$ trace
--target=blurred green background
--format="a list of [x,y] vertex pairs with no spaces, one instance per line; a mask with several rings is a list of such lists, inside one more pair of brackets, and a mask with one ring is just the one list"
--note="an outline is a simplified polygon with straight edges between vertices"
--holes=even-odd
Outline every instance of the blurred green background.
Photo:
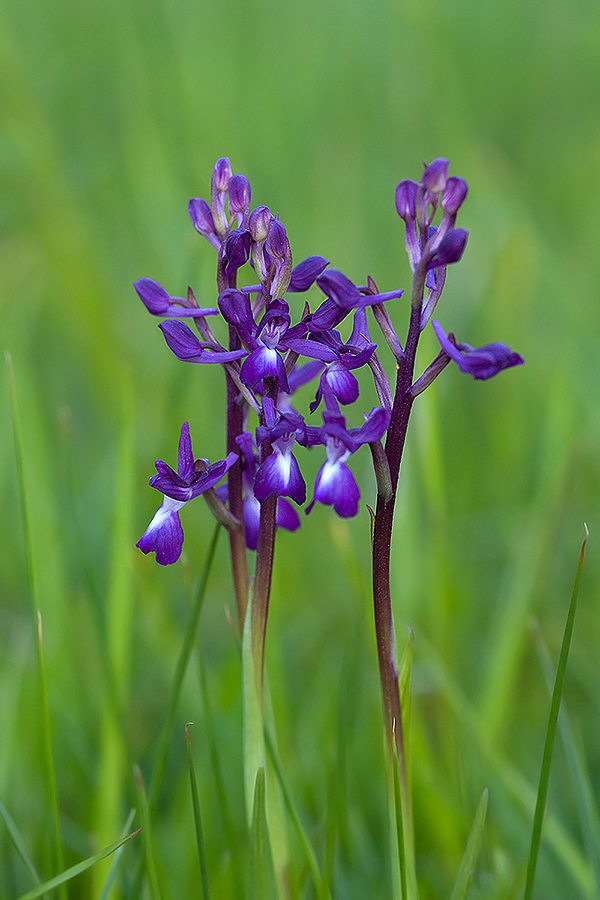
[[[192,230],[185,207],[190,196],[209,197],[213,161],[224,154],[251,181],[254,202],[278,211],[288,230],[295,260],[321,253],[358,284],[371,274],[382,291],[410,284],[393,193],[400,178],[420,178],[421,163],[443,155],[471,187],[458,221],[471,232],[465,258],[449,274],[438,316],[444,327],[474,345],[503,340],[523,354],[527,365],[478,384],[451,368],[417,404],[405,462],[394,544],[396,625],[401,642],[409,625],[415,636],[413,772],[419,868],[424,898],[448,896],[481,790],[490,787],[490,810],[475,897],[512,897],[523,873],[548,704],[535,636],[538,628],[556,658],[585,520],[591,536],[565,696],[591,802],[600,790],[598,551],[600,435],[597,195],[600,190],[600,6],[591,0],[536,0],[478,3],[461,0],[306,0],[302,3],[183,0],[0,0],[0,337],[13,359],[21,418],[34,576],[43,619],[59,796],[68,863],[117,839],[134,796],[131,763],[150,771],[187,613],[189,586],[198,576],[213,526],[202,503],[184,510],[187,562],[164,571],[134,548],[159,499],[147,485],[155,457],[175,463],[179,425],[189,419],[196,456],[223,458],[222,372],[177,362],[131,288],[135,278],[150,275],[177,296],[191,283],[202,305],[214,303],[214,250]],[[369,519],[366,511],[348,523],[319,507],[296,535],[280,534],[266,654],[282,758],[308,832],[323,856],[330,810],[338,809],[336,898],[390,897],[378,682],[369,596]],[[7,377],[0,388],[0,719],[0,792],[44,877],[51,874],[27,560]],[[199,723],[195,737],[210,864],[217,897],[232,896],[226,836],[212,778],[197,680],[191,676],[180,707],[156,830],[160,877],[169,897],[195,896],[197,877],[182,728],[189,719]],[[240,661],[223,609],[233,606],[223,539],[199,631],[227,791],[237,828],[241,829]],[[549,841],[541,858],[540,897],[598,897],[598,848],[590,855],[567,752],[559,745],[551,784]],[[32,885],[0,828],[0,895],[14,897]],[[366,451],[354,459],[366,504],[375,501]],[[83,878],[72,897],[99,897],[98,883]],[[121,718],[116,724],[106,695],[113,679]],[[400,301],[391,312],[401,334],[407,307]],[[134,869],[135,848],[128,847],[121,866]],[[308,477],[320,464],[315,454],[304,465]],[[421,365],[435,347],[427,334]]]

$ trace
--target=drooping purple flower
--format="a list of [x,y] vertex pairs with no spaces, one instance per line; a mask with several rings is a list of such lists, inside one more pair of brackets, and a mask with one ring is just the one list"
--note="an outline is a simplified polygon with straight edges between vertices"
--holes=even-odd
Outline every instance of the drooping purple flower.
[[359,391],[358,381],[350,370],[362,367],[369,362],[377,346],[369,340],[365,309],[360,309],[355,312],[353,332],[347,342],[343,343],[341,336],[336,330],[313,333],[312,339],[299,338],[287,340],[288,347],[294,351],[307,357],[323,361],[326,365],[320,381],[315,401],[309,406],[313,413],[321,401],[324,391],[329,390],[341,404],[346,405],[354,402],[358,399]]
[[241,358],[247,355],[247,351],[243,349],[232,351],[228,351],[219,345],[209,341],[200,341],[187,325],[176,320],[169,320],[159,325],[168,346],[177,357],[184,361],[199,363],[227,363]]
[[[259,466],[259,461],[255,443],[252,432],[246,431],[235,439],[241,451],[242,457],[243,508],[246,542],[247,549],[254,551],[257,549],[257,544],[261,505],[254,493],[254,486],[256,474]],[[289,531],[296,531],[300,526],[300,519],[296,511],[288,500],[284,497],[278,497],[276,508],[276,525]],[[228,494],[228,487],[226,483],[216,489],[220,499],[226,502]]]
[[189,501],[215,486],[227,471],[238,460],[238,454],[230,453],[225,460],[210,465],[207,460],[198,460],[194,461],[188,423],[183,423],[180,436],[177,472],[160,460],[156,461],[157,474],[150,479],[150,485],[163,493],[163,502],[155,514],[144,534],[137,544],[143,553],[155,552],[157,562],[162,565],[169,565],[174,563],[180,558],[184,536],[178,513]]
[[211,210],[207,202],[201,198],[191,198],[188,203],[188,212],[195,230],[209,241],[219,251],[221,244],[221,239],[217,234],[214,221]]
[[157,316],[166,317],[196,317],[219,314],[216,307],[201,309],[192,303],[196,300],[191,292],[191,298],[172,297],[159,283],[148,277],[143,277],[134,282],[134,287],[140,298],[150,313]]
[[322,273],[329,263],[324,257],[317,255],[313,255],[303,260],[292,269],[291,277],[289,285],[287,289],[290,292],[304,292],[314,283],[318,276]]
[[462,372],[472,375],[475,379],[486,380],[494,376],[504,369],[525,363],[523,357],[504,343],[496,342],[477,348],[465,343],[454,343],[453,335],[447,336],[439,322],[432,320],[432,326],[444,352],[456,363]]
[[[271,423],[268,416],[268,425],[257,427],[256,434],[257,440],[260,444],[268,438],[271,443],[272,451],[259,467],[255,477],[254,494],[262,504],[269,496],[289,497],[300,506],[306,500],[306,487],[297,462],[292,452],[298,437],[304,437],[306,430],[303,418],[291,409]],[[266,397],[263,406],[268,401]]]
[[359,428],[346,429],[345,420],[341,414],[326,410],[323,414],[324,423],[321,428],[307,428],[306,442],[309,447],[324,442],[328,458],[317,474],[314,496],[306,511],[310,512],[317,501],[325,505],[333,505],[335,511],[340,517],[349,518],[357,514],[360,492],[353,475],[346,463],[347,459],[363,444],[380,440],[389,425],[390,411],[381,407],[375,407],[365,419],[365,423]]

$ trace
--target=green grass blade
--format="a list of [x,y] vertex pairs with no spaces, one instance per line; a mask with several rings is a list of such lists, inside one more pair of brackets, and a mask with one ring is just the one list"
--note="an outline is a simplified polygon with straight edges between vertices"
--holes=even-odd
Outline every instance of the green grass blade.
[[277,900],[277,890],[275,872],[268,829],[266,809],[266,791],[264,766],[260,766],[257,773],[253,803],[253,813],[251,830],[254,855],[254,868],[255,888],[253,896],[261,900]]
[[210,892],[207,868],[206,856],[197,783],[192,745],[189,733],[189,722],[185,729],[186,747],[194,818],[198,856],[202,888],[200,894],[200,900],[210,900]]
[[[593,896],[600,899],[600,819],[592,785],[591,775],[585,761],[581,743],[574,731],[566,708],[563,702],[558,723],[558,729],[564,748],[567,762],[575,790],[575,796],[586,853],[591,865],[594,885]],[[554,674],[550,654],[539,629],[534,622],[533,637],[538,649],[541,664],[548,688],[551,694]]]
[[153,850],[151,820],[148,799],[141,770],[135,764],[134,771],[140,816],[142,824],[142,836],[144,848],[144,856],[150,894],[151,900],[160,900],[161,897],[155,863]]
[[34,889],[18,898],[18,900],[35,900],[40,897],[45,893],[62,886],[75,877],[116,851],[134,836],[139,833],[140,829],[131,833],[115,842],[98,853],[69,868],[61,874],[38,886]]
[[558,717],[574,623],[586,542],[588,534],[586,526],[586,537],[583,542],[578,563],[575,581],[568,612],[560,651],[551,703],[539,781],[527,870],[524,900],[531,900],[537,862],[541,840],[541,836],[553,749],[557,729]]
[[176,713],[183,683],[195,642],[198,623],[204,600],[209,576],[215,553],[221,527],[218,523],[215,527],[207,553],[197,590],[192,612],[185,633],[183,642],[177,663],[167,713],[161,734],[157,755],[153,770],[148,797],[149,810],[154,810],[157,801],[165,765]]
[[488,791],[486,787],[479,802],[472,827],[469,836],[463,859],[458,873],[456,882],[450,900],[465,900],[474,871],[481,845],[488,804]]
[[[120,830],[122,819],[121,800],[130,768],[122,724],[123,711],[127,703],[132,652],[131,628],[133,609],[132,522],[133,518],[134,452],[133,401],[131,382],[128,370],[124,369],[121,376],[121,430],[114,496],[108,601],[106,605],[106,647],[109,688],[104,694],[101,728],[99,774],[95,830],[101,843]],[[99,866],[93,873],[92,894],[98,894],[108,875],[106,866]]]
[[393,844],[397,841],[401,896],[407,900],[415,900],[418,896],[414,839],[414,829],[410,780],[411,760],[410,743],[411,695],[410,689],[413,653],[413,635],[411,630],[398,667],[398,684],[402,714],[402,722],[396,725],[402,732],[394,734],[393,757],[393,800],[391,821],[395,823],[395,835],[391,835]]
[[[111,888],[114,881],[122,854],[124,845],[116,849],[113,861],[100,898],[100,900],[107,900]],[[128,833],[136,813],[136,809],[131,809],[126,821],[124,829],[124,836]]]
[[327,884],[321,873],[314,850],[309,840],[296,807],[272,736],[269,729],[265,727],[265,741],[268,752],[273,765],[274,772],[281,790],[285,806],[303,851],[314,882],[317,900],[331,900],[331,894]]
[[39,886],[41,883],[41,879],[33,863],[30,858],[21,835],[4,802],[0,799],[0,814],[4,820],[12,842],[18,854],[22,860],[35,885]]
[[[26,553],[29,590],[32,605],[33,625],[36,636],[42,736],[48,795],[53,825],[53,843],[54,855],[57,868],[62,869],[64,866],[58,797],[52,739],[51,719],[50,715],[41,619],[38,584],[34,559],[34,550],[27,483],[24,460],[24,447],[14,369],[11,356],[7,351],[5,356],[8,375],[14,436]],[[66,900],[65,888],[61,887],[59,893],[62,899]]]

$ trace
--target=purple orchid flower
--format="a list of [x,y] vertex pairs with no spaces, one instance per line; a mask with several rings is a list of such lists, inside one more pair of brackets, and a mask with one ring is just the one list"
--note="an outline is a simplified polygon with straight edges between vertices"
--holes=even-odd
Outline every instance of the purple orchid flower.
[[176,320],[163,322],[159,325],[168,346],[178,358],[184,361],[199,363],[226,363],[231,362],[247,355],[247,351],[243,349],[232,351],[227,351],[218,344],[208,341],[200,341],[187,325]]
[[255,332],[252,338],[254,348],[242,365],[240,373],[241,380],[249,387],[253,388],[266,377],[276,378],[280,389],[289,394],[289,388],[283,359],[278,349],[286,349],[282,342],[290,326],[289,306],[279,299],[271,302],[260,322],[255,328]]
[[300,506],[306,500],[306,486],[297,462],[292,452],[296,441],[305,439],[306,429],[303,417],[291,409],[275,418],[275,412],[272,402],[268,397],[263,399],[263,408],[267,424],[256,429],[256,439],[259,444],[268,439],[271,443],[272,451],[265,459],[257,470],[254,485],[254,493],[259,502],[263,503],[270,496],[289,497]]
[[160,460],[156,461],[157,474],[150,479],[150,485],[164,494],[163,502],[137,545],[144,553],[155,552],[157,562],[162,565],[174,564],[180,557],[183,545],[184,535],[178,513],[189,501],[215,486],[227,471],[238,460],[238,454],[230,453],[225,460],[210,465],[207,460],[198,460],[194,461],[188,423],[183,423],[180,436],[177,472]]
[[444,352],[456,363],[461,371],[471,375],[476,379],[486,380],[494,376],[504,369],[525,363],[523,357],[504,343],[496,342],[476,348],[466,343],[454,343],[454,335],[446,335],[439,322],[432,320],[432,326]]
[[216,307],[201,309],[196,306],[194,294],[190,291],[187,299],[179,297],[173,297],[158,283],[149,277],[144,277],[134,282],[134,287],[140,298],[150,313],[157,316],[166,317],[196,317],[219,314]]
[[[246,431],[235,439],[242,453],[242,480],[244,496],[243,501],[243,511],[246,541],[247,548],[252,551],[256,551],[257,547],[261,505],[254,492],[255,475],[259,467],[259,461],[256,446],[252,432]],[[299,528],[301,523],[298,514],[289,501],[284,497],[278,497],[276,508],[276,527],[293,532]],[[226,483],[215,489],[222,502],[227,502],[228,494],[228,486]]]
[[381,407],[375,407],[365,418],[365,423],[359,428],[346,429],[345,420],[341,414],[327,410],[323,413],[324,425],[319,428],[307,428],[306,442],[308,447],[321,442],[326,445],[327,459],[317,475],[313,499],[306,510],[309,514],[317,501],[325,505],[333,505],[335,512],[341,517],[348,518],[357,515],[360,492],[353,475],[346,463],[347,459],[364,443],[370,443],[380,440],[389,425],[390,411]]
[[404,293],[403,289],[376,294],[370,293],[364,293],[345,275],[339,270],[329,269],[317,278],[317,284],[327,298],[316,311],[306,319],[306,324],[311,332],[328,331],[341,323],[346,316],[354,309],[362,308],[400,297]]
[[310,358],[320,360],[326,364],[325,369],[321,377],[315,400],[310,404],[310,411],[314,412],[319,405],[325,391],[330,391],[342,405],[347,405],[357,401],[359,394],[359,385],[351,370],[361,367],[369,362],[377,345],[369,340],[365,309],[360,309],[355,312],[353,331],[348,341],[344,344],[338,331],[314,332],[311,339],[297,338],[285,341],[291,350]]

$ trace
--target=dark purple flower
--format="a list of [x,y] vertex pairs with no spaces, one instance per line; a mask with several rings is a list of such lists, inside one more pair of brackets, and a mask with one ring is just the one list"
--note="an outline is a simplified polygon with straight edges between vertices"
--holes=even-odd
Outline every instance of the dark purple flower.
[[327,460],[319,471],[315,484],[315,491],[313,499],[305,511],[309,513],[317,501],[325,505],[333,505],[335,512],[343,518],[352,517],[358,512],[360,492],[353,475],[345,461],[363,444],[380,440],[389,425],[390,411],[381,407],[375,407],[365,419],[365,423],[359,428],[346,429],[344,416],[328,411],[323,413],[324,424],[321,428],[307,428],[306,442],[309,447],[319,442],[326,444]]
[[195,317],[219,314],[215,307],[203,309],[191,305],[190,300],[179,297],[171,297],[162,286],[151,278],[144,277],[134,282],[134,287],[140,298],[150,313],[163,317]]
[[188,211],[193,225],[197,232],[207,239],[218,251],[221,245],[221,241],[216,231],[213,216],[208,204],[203,198],[191,198],[188,203]]
[[290,320],[287,303],[277,300],[271,303],[257,327],[254,337],[256,346],[241,366],[240,376],[243,382],[249,387],[253,388],[258,382],[267,377],[275,378],[281,390],[289,394],[289,389],[283,359],[277,349],[288,331]]
[[339,270],[329,269],[317,278],[317,284],[327,298],[315,312],[307,318],[306,323],[310,331],[328,331],[337,326],[354,309],[362,308],[399,297],[403,294],[403,289],[378,294],[364,293],[345,275]]
[[463,254],[468,236],[468,231],[462,228],[453,228],[447,232],[446,236],[434,248],[434,253],[428,261],[427,266],[428,270],[451,264],[460,260]]
[[306,487],[297,462],[292,452],[297,438],[304,438],[306,431],[303,417],[291,409],[274,420],[274,411],[265,397],[263,406],[268,424],[257,428],[256,437],[259,443],[269,439],[273,451],[260,466],[256,474],[254,489],[255,497],[262,503],[270,496],[289,497],[300,506],[306,500]]
[[290,292],[303,292],[309,289],[318,277],[322,273],[329,263],[323,256],[315,255],[305,259],[292,269],[290,283],[287,290]]
[[439,323],[433,319],[432,325],[443,350],[452,360],[456,362],[462,372],[472,375],[475,379],[486,380],[494,376],[504,369],[525,363],[523,357],[505,344],[498,342],[493,343],[477,348],[465,343],[456,344],[453,340],[453,335],[447,336]]
[[162,322],[159,326],[169,347],[178,358],[184,361],[199,363],[227,363],[247,355],[247,351],[243,349],[232,351],[227,351],[219,345],[208,341],[200,341],[187,325],[176,320]]
[[[235,439],[242,453],[242,479],[244,496],[243,503],[243,510],[246,540],[246,544],[249,550],[256,551],[257,544],[261,505],[254,493],[254,483],[259,464],[254,438],[251,431],[246,431]],[[300,519],[295,509],[285,497],[278,497],[276,511],[276,525],[289,531],[296,531],[300,526]],[[226,503],[228,492],[227,483],[217,488],[217,495]]]
[[246,227],[250,211],[251,191],[249,180],[245,176],[238,174],[234,174],[229,180],[228,187],[229,203],[228,208],[230,216],[237,217],[238,228]]
[[250,255],[251,241],[251,237],[248,230],[238,228],[231,231],[227,237],[224,247],[225,276],[229,278],[242,266],[248,261]]
[[164,494],[163,502],[137,545],[144,553],[155,552],[157,562],[162,565],[174,564],[180,558],[184,536],[178,513],[189,501],[215,486],[227,471],[238,459],[237,453],[230,453],[225,460],[210,465],[207,460],[198,460],[194,461],[188,423],[183,423],[180,436],[177,472],[160,460],[156,461],[157,474],[150,479],[150,485]]
[[315,401],[309,407],[313,413],[318,406],[325,391],[330,391],[342,405],[346,405],[355,402],[359,395],[359,384],[350,370],[361,367],[369,362],[376,348],[376,344],[368,340],[368,334],[365,309],[360,309],[355,312],[354,330],[346,344],[337,331],[315,332],[312,339],[299,338],[286,341],[288,347],[297,353],[327,363],[321,378]]

